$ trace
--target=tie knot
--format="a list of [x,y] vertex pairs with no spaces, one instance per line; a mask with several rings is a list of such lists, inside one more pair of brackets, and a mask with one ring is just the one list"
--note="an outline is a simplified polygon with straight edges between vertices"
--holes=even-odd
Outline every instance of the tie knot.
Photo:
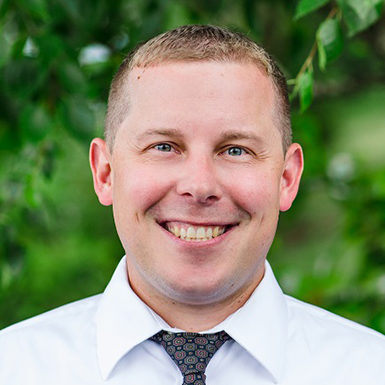
[[222,331],[217,333],[207,334],[190,333],[186,332],[176,333],[172,333],[162,330],[150,338],[152,340],[158,343],[163,347],[179,368],[184,377],[184,384],[204,384],[205,378],[204,373],[209,362],[218,349],[228,340],[231,338],[226,332]]

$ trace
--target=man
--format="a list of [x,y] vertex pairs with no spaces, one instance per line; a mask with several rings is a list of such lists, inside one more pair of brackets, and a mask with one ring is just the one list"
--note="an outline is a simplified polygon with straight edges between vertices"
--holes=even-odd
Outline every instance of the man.
[[111,86],[106,124],[106,140],[94,139],[91,144],[90,159],[96,193],[102,205],[112,205],[117,230],[126,253],[103,294],[65,306],[4,330],[0,336],[0,383],[5,384],[189,384],[283,384],[356,385],[385,384],[385,337],[374,331],[282,294],[266,258],[276,230],[279,212],[289,209],[297,193],[303,166],[302,150],[299,144],[291,143],[290,115],[284,77],[266,52],[246,37],[214,26],[184,26],[156,37],[138,48],[122,64]]

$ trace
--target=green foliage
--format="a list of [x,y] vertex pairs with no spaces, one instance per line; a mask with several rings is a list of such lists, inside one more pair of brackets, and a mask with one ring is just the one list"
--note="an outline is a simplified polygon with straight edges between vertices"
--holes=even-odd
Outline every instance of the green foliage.
[[319,66],[321,70],[325,70],[327,63],[328,63],[336,59],[341,53],[343,49],[343,37],[339,22],[335,19],[328,19],[319,26],[317,33],[317,39],[319,59]]
[[337,0],[337,2],[342,11],[344,19],[347,25],[350,37],[357,33],[367,28],[379,19],[382,9],[384,1],[382,0]]
[[76,96],[74,97],[68,97],[62,101],[63,113],[63,121],[65,125],[67,130],[79,140],[84,141],[87,146],[92,138],[96,134],[95,129],[95,125],[96,123],[93,111],[88,104],[86,100]]
[[40,142],[46,136],[50,129],[51,123],[49,115],[44,106],[33,104],[27,104],[22,110],[20,114],[20,119],[19,124],[22,138],[27,142],[36,143]]
[[309,107],[312,101],[313,97],[313,85],[314,81],[313,76],[313,71],[310,69],[308,69],[298,77],[298,86],[300,98],[300,111],[303,112]]
[[114,229],[110,210],[100,208],[92,191],[92,182],[87,163],[87,147],[91,138],[102,133],[109,84],[124,55],[139,42],[165,30],[185,23],[208,23],[226,25],[248,34],[275,56],[289,78],[292,94],[294,137],[304,146],[306,166],[300,193],[293,210],[282,216],[279,233],[270,256],[281,282],[289,293],[357,320],[384,332],[385,260],[385,191],[383,146],[385,134],[383,110],[385,61],[382,9],[383,0],[300,0],[296,8],[284,0],[203,1],[176,0],[81,0],[1,0],[0,9],[0,327],[72,300],[102,291],[122,251]]
[[[348,38],[366,29],[380,18],[384,0],[337,0],[337,5],[333,7],[325,20],[319,26],[316,33],[316,40],[308,56],[298,74],[289,84],[294,85],[292,100],[298,93],[300,96],[300,101],[301,111],[303,112],[311,105],[312,99],[310,90],[310,75],[305,74],[313,64],[313,60],[316,53],[315,44],[318,46],[318,63],[321,70],[325,70],[326,65],[340,56],[343,50],[344,43],[343,33],[340,24],[340,18],[344,21],[348,28]],[[297,6],[296,13],[296,19],[313,12],[330,1],[320,0],[315,1],[309,0],[300,0]],[[334,18],[337,13],[338,19]],[[301,88],[306,87],[306,89]]]
[[318,9],[326,4],[330,2],[330,0],[300,0],[297,6],[295,14],[295,19],[298,19]]

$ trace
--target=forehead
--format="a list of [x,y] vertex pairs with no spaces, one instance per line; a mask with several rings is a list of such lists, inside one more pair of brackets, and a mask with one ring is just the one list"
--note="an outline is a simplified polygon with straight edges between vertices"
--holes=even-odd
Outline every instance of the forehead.
[[256,64],[249,63],[221,62],[172,62],[144,68],[135,68],[129,73],[128,88],[130,103],[127,117],[123,125],[128,126],[136,132],[156,126],[171,128],[179,127],[197,129],[201,127],[212,130],[216,128],[221,130],[255,126],[273,128],[274,90],[271,80]]
[[212,99],[218,98],[223,94],[228,95],[232,95],[236,98],[248,97],[252,96],[257,97],[263,95],[269,99],[272,96],[273,90],[272,82],[268,77],[256,64],[250,63],[226,62],[217,62],[209,61],[197,62],[177,62],[163,63],[158,65],[141,68],[136,67],[131,70],[129,74],[129,92],[131,97],[131,101],[134,102],[136,96],[156,97],[156,95],[162,96],[165,92],[169,95],[181,96],[194,98],[211,96]]

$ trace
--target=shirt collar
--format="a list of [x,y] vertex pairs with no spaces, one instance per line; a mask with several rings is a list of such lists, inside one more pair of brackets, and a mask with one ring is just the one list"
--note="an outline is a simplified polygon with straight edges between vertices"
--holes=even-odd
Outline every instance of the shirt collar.
[[161,328],[158,321],[149,308],[131,289],[128,280],[126,266],[126,258],[123,257],[117,267],[101,298],[96,314],[96,327],[97,353],[99,365],[103,379],[107,378],[119,360],[134,347],[158,332]]
[[265,267],[265,273],[263,278],[249,299],[239,310],[214,328],[218,330],[225,330],[233,339],[250,353],[267,371],[271,375],[274,382],[277,383],[283,378],[288,334],[288,311],[286,301],[283,293],[275,278],[270,265],[266,260]]
[[[131,289],[128,280],[126,266],[126,258],[123,256],[101,298],[96,315],[97,351],[99,365],[103,379],[107,379],[118,361],[133,348],[162,329],[173,331],[180,331],[170,327],[165,321],[151,310]],[[288,315],[285,299],[268,262],[266,262],[264,277],[245,305],[221,323],[207,332],[215,332],[223,329],[238,343],[250,353],[255,359],[259,361],[277,382],[282,377],[284,366],[284,360],[286,348]]]

